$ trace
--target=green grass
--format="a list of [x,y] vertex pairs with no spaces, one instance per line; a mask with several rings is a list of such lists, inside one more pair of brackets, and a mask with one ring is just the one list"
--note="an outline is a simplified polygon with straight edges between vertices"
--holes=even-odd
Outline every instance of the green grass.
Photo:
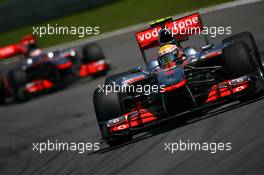
[[[0,34],[0,45],[5,45],[11,43],[17,42],[24,35],[33,32],[32,26],[46,26],[48,23],[52,25],[58,24],[58,26],[100,26],[100,33],[111,31],[116,29],[143,22],[152,20],[166,16],[170,16],[176,14],[182,13],[190,10],[194,10],[199,8],[221,3],[233,0],[165,0],[116,0],[109,4],[90,10],[85,11],[71,15],[56,19],[51,20],[41,23],[30,25],[23,27],[4,33]],[[39,39],[40,46],[46,47],[65,42],[80,39],[77,35],[46,35]]]

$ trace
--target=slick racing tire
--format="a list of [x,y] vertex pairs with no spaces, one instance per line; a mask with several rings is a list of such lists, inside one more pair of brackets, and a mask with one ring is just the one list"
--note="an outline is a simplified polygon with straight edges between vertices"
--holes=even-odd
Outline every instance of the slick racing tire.
[[94,43],[89,44],[85,45],[82,49],[82,62],[85,63],[91,63],[89,62],[100,60],[105,58],[102,50],[100,46]]
[[108,127],[107,129],[106,123],[107,121],[120,116],[123,114],[121,105],[119,99],[118,93],[111,92],[107,94],[98,88],[97,88],[94,93],[93,98],[93,102],[95,111],[101,134],[106,143],[112,146],[126,142],[130,140],[131,140],[132,136],[128,135],[121,136],[115,137],[111,136],[111,132],[110,134]]
[[257,72],[257,67],[256,63],[253,58],[248,47],[244,42],[239,42],[241,43],[237,43],[230,45],[223,49],[223,57],[225,70],[228,78],[236,78],[249,74]]
[[9,77],[13,90],[13,94],[14,98],[18,103],[23,102],[24,102],[30,99],[30,95],[26,92],[26,84],[28,80],[27,77],[26,72],[21,69],[17,68],[12,70],[9,73]]
[[1,71],[0,69],[0,104],[4,104],[5,102],[5,93],[4,84]]
[[247,44],[257,63],[262,74],[264,74],[264,68],[262,62],[257,45],[254,37],[250,32],[246,31],[245,32],[239,33],[223,40],[223,43],[234,43],[243,42]]

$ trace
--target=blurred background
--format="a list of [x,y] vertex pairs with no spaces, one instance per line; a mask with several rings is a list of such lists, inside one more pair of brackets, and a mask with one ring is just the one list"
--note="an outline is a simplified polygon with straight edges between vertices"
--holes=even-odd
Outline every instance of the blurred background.
[[[96,88],[104,83],[106,77],[100,77],[96,79],[88,78],[82,79],[68,87],[55,93],[51,93],[21,104],[11,103],[0,107],[0,175],[18,175],[49,174],[62,175],[69,174],[73,175],[88,174],[172,174],[219,174],[261,174],[263,168],[264,122],[263,118],[264,108],[264,100],[259,101],[234,108],[226,108],[211,115],[198,117],[192,121],[175,123],[157,129],[154,135],[143,137],[128,145],[112,150],[91,155],[89,151],[84,154],[68,151],[50,151],[42,154],[32,151],[32,142],[45,142],[49,140],[65,142],[88,142],[92,143],[99,142],[101,137],[96,118],[93,105],[93,93]],[[100,33],[103,33],[149,21],[166,16],[171,16],[194,10],[227,2],[233,0],[51,0],[0,0],[0,47],[10,44],[19,43],[22,37],[33,32],[32,27],[52,25],[67,26],[100,27]],[[262,57],[264,56],[264,37],[263,33],[264,1],[217,10],[202,14],[203,23],[207,26],[232,26],[232,34],[244,31],[251,31],[255,37]],[[128,70],[134,66],[144,65],[142,57],[135,38],[135,33],[134,29],[112,37],[99,38],[95,37],[96,43],[102,47],[105,57],[111,61],[112,68],[108,74],[111,75]],[[221,152],[213,155],[206,152],[179,152],[173,156],[163,150],[163,143],[175,142],[180,139],[196,142],[232,142],[232,152]],[[60,44],[61,49],[74,46],[75,43],[63,44],[73,41],[83,39],[75,35],[46,35],[38,39],[40,47],[51,47]],[[199,47],[205,42],[198,36],[196,41],[194,38],[183,44]],[[220,42],[227,35],[221,35],[210,39]],[[90,37],[88,40],[75,42],[87,44],[92,41]],[[252,2],[252,0],[238,0],[244,2]]]
[[[24,35],[33,33],[32,27],[52,25],[65,26],[82,26],[86,27],[91,26],[96,26],[100,27],[100,33],[102,33],[148,21],[167,16],[169,16],[204,7],[226,2],[232,0],[165,0],[167,1],[159,0],[152,1],[150,0],[73,0],[48,0],[44,1],[40,0],[0,0],[0,47],[8,44],[15,43]],[[74,40],[81,39],[76,35],[44,35],[39,41],[41,47],[46,47]]]

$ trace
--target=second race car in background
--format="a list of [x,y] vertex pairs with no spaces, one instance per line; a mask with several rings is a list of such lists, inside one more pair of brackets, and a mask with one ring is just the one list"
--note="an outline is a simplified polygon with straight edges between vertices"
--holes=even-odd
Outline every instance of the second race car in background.
[[97,44],[93,43],[85,45],[82,49],[83,53],[81,55],[77,48],[73,48],[53,51],[49,52],[45,52],[38,48],[35,37],[29,35],[23,38],[20,43],[7,46],[0,49],[0,59],[8,59],[8,61],[12,62],[10,58],[17,58],[17,61],[10,64],[3,63],[1,67],[0,86],[0,100],[3,104],[8,97],[13,97],[18,102],[28,101],[32,95],[44,91],[64,87],[80,77],[86,77],[90,76],[93,78],[100,76],[105,75],[110,68],[110,63],[105,59],[101,48]]

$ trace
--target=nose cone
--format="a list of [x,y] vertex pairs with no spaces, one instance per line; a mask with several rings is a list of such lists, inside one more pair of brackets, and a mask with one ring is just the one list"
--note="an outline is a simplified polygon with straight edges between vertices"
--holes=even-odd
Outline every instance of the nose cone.
[[179,66],[172,69],[168,70],[163,70],[158,73],[158,77],[160,85],[168,86],[179,83],[180,82],[183,80],[184,80],[184,72],[183,67]]

